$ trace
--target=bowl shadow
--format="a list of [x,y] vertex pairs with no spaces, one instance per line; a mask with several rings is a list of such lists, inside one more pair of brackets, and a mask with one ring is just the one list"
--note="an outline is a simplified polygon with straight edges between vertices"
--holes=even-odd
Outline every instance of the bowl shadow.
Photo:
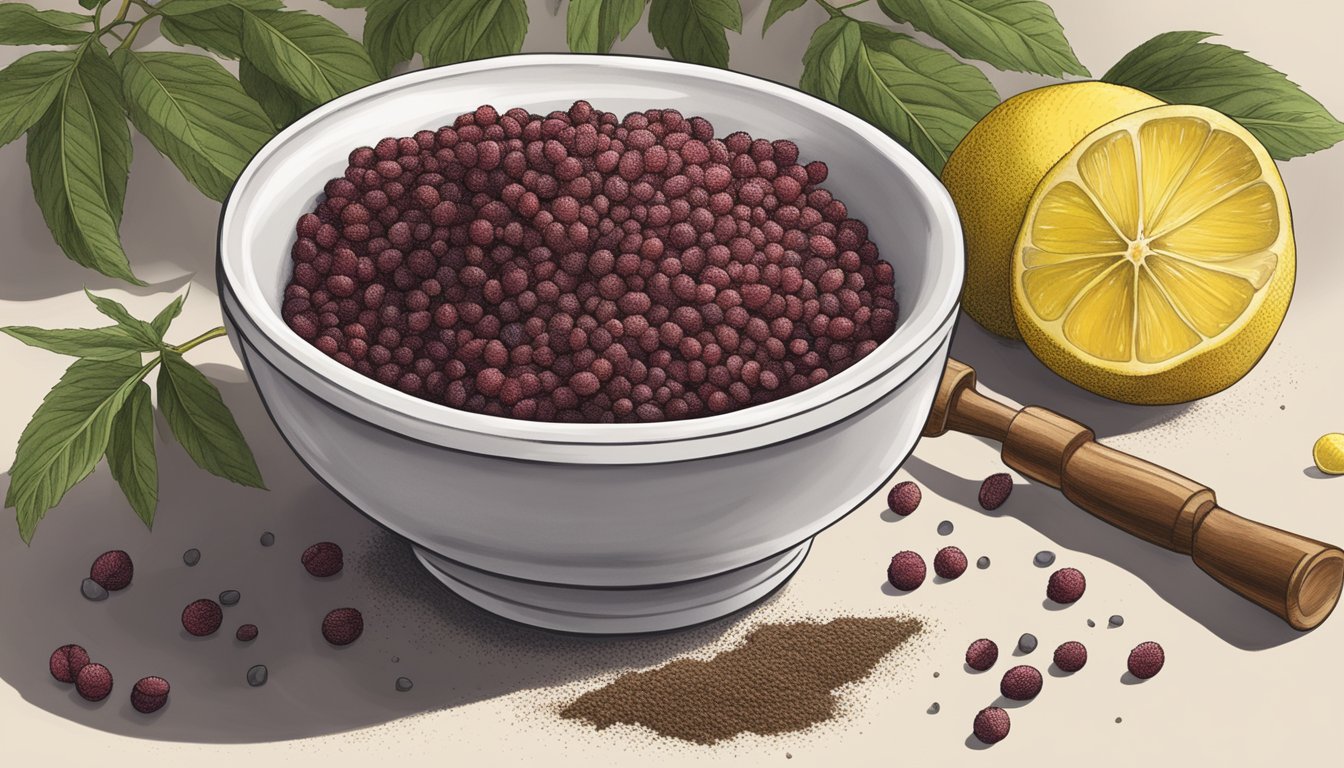
[[[547,704],[547,688],[591,679],[614,672],[653,666],[704,647],[753,614],[750,609],[694,628],[649,636],[600,637],[557,634],[501,620],[456,596],[421,567],[407,542],[350,508],[304,469],[274,429],[250,383],[238,369],[208,364],[202,369],[216,383],[252,447],[270,492],[237,486],[199,470],[175,442],[159,439],[160,504],[152,535],[130,510],[113,480],[102,465],[50,512],[28,548],[10,529],[0,543],[0,678],[31,704],[75,723],[118,734],[164,741],[247,743],[294,739],[346,731],[531,689]],[[114,673],[113,695],[100,703],[90,703],[50,677],[46,662],[54,647],[77,642]],[[78,586],[96,555],[109,549],[126,549],[136,565],[133,585],[98,603],[83,599]],[[224,624],[212,637],[192,638],[180,625],[181,608],[196,598],[217,596],[222,589],[239,589],[246,599],[224,610]],[[337,649],[324,641],[319,630],[326,611],[347,605],[362,610],[366,630],[356,643]],[[299,556],[308,545],[327,539],[345,548],[345,571],[340,579],[315,579],[303,569]],[[149,717],[135,711],[127,701],[133,682],[145,675],[162,675],[173,685],[168,706]],[[237,643],[233,634],[242,623],[258,624],[260,636],[250,643]],[[249,687],[246,672],[256,663],[269,667],[267,684]],[[194,546],[203,552],[195,568],[184,565],[181,553]],[[413,693],[397,692],[394,681],[402,675],[414,680]],[[277,536],[273,547],[263,547],[257,539],[267,529]]]
[[[1060,546],[1094,555],[1129,571],[1147,583],[1162,598],[1221,639],[1243,650],[1259,650],[1279,646],[1304,634],[1215,582],[1196,567],[1189,557],[1137,540],[1078,508],[1053,489],[1037,483],[1018,484],[1006,504],[987,515],[998,516],[1009,514],[1040,532]],[[976,509],[980,479],[960,476],[912,455],[902,467],[927,489],[971,509]],[[1047,599],[1041,603],[1047,610],[1064,610],[1072,605],[1058,605]]]

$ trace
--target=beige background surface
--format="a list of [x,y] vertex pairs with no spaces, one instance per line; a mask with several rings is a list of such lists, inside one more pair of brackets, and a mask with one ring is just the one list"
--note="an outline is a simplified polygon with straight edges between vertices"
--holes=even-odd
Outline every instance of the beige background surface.
[[[152,535],[134,518],[103,468],[66,497],[26,549],[6,523],[0,537],[0,763],[64,765],[349,765],[370,763],[644,765],[783,764],[1055,765],[1330,763],[1339,759],[1344,618],[1302,636],[1217,586],[1181,557],[1137,542],[1078,511],[1050,490],[1023,482],[998,513],[983,513],[973,502],[980,478],[1003,468],[991,446],[956,435],[922,443],[901,473],[926,488],[919,513],[894,522],[877,499],[823,534],[794,581],[757,610],[690,631],[646,639],[594,640],[554,636],[497,622],[447,593],[412,564],[404,544],[379,531],[310,478],[280,442],[226,344],[217,341],[191,354],[220,385],[259,457],[271,492],[243,490],[193,469],[180,449],[161,440],[162,502]],[[1258,368],[1231,390],[1192,406],[1141,409],[1100,400],[1054,378],[1019,345],[996,341],[963,319],[953,352],[979,369],[986,388],[1023,403],[1038,402],[1090,423],[1109,444],[1159,461],[1216,488],[1224,507],[1328,541],[1344,542],[1343,483],[1310,470],[1310,444],[1323,432],[1344,430],[1339,326],[1344,257],[1344,148],[1283,165],[1294,209],[1300,261],[1297,294],[1281,334]],[[747,736],[712,747],[692,746],[622,726],[601,733],[555,717],[557,705],[621,672],[729,645],[753,625],[772,618],[907,611],[930,621],[918,645],[886,661],[876,677],[844,693],[846,716],[805,733],[773,738]],[[80,286],[102,290],[149,314],[189,283],[192,297],[169,339],[185,339],[218,323],[211,270],[217,206],[197,193],[139,137],[122,233],[136,271],[155,285],[132,293],[66,261],[52,243],[31,198],[21,140],[0,150],[0,324],[73,326],[99,323]],[[1330,0],[1229,3],[1218,0],[1052,0],[1082,61],[1098,75],[1130,48],[1163,30],[1208,29],[1286,72],[1339,116],[1344,114],[1338,29],[1344,28],[1344,5]],[[1013,710],[1013,736],[990,750],[970,749],[969,720],[997,696],[997,674],[968,675],[960,659],[969,640],[988,635],[1007,653],[1024,630],[1036,633],[1042,646],[1027,661],[1046,667],[1050,650],[1067,639],[1083,639],[1092,654],[1088,668],[1069,678],[1048,677],[1039,699]],[[824,13],[814,5],[789,15],[761,40],[766,0],[745,0],[747,34],[732,38],[734,68],[796,83],[801,49]],[[0,339],[0,464],[9,465],[18,432],[67,361]],[[931,553],[947,542],[993,559],[993,567],[898,599],[882,590],[884,561],[899,548]],[[46,654],[65,642],[80,642],[117,674],[117,689],[102,705],[88,705],[46,674]],[[226,630],[248,620],[262,625],[261,639],[243,648],[228,635],[194,642],[176,624],[181,604],[231,587],[243,590],[243,602],[226,613]],[[130,550],[138,567],[134,586],[100,604],[80,599],[77,586],[93,556],[113,546]],[[1031,559],[1042,548],[1088,574],[1088,595],[1074,607],[1050,612],[1041,605],[1046,574]],[[324,645],[315,629],[325,610],[343,603],[363,607],[369,625],[362,641],[340,652]],[[301,548],[324,537],[346,545],[348,568],[334,584],[317,584],[297,569]],[[1137,686],[1122,683],[1126,650],[1147,638],[1163,643],[1169,660],[1161,676]],[[170,705],[151,719],[136,714],[125,699],[133,680],[161,673],[175,685]],[[563,28],[547,2],[531,2],[530,52],[563,49]],[[362,14],[307,1],[292,6],[315,9],[357,31]],[[991,74],[1005,96],[1041,82],[1026,76]],[[263,689],[247,688],[243,673],[254,663],[268,663],[272,679]],[[641,29],[617,50],[652,54],[651,40]],[[179,554],[194,545],[204,552],[200,566],[187,570]],[[394,693],[393,680],[404,673],[417,683],[409,694]],[[256,544],[264,529],[277,533],[274,548]],[[941,519],[957,526],[946,539],[934,532]],[[1126,616],[1123,628],[1105,628],[1112,613]],[[0,65],[21,52],[0,48]],[[145,33],[148,48],[166,45]]]

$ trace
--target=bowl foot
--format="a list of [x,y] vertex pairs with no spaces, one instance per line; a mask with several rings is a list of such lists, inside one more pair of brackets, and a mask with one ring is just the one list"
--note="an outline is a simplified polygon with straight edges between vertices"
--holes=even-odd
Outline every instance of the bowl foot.
[[783,584],[799,569],[811,546],[811,539],[798,546],[761,562],[710,577],[667,585],[624,588],[598,588],[548,584],[507,578],[468,568],[416,546],[415,554],[429,572],[467,601],[509,620],[556,631],[587,634],[628,634],[657,632],[683,628],[717,619],[758,602]]

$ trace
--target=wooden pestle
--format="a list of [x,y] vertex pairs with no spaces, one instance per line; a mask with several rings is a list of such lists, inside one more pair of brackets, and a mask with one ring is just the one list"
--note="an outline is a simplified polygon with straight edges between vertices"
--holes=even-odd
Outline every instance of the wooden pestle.
[[1097,443],[1090,428],[1035,405],[1018,410],[976,392],[974,369],[950,357],[922,434],[935,438],[951,430],[1001,441],[1003,462],[1028,478],[1061,490],[1077,506],[1140,539],[1191,556],[1197,566],[1223,585],[1278,616],[1298,630],[1310,630],[1324,621],[1335,607],[1344,584],[1344,552],[1337,547],[1235,515],[1217,505],[1214,491],[1167,469]]

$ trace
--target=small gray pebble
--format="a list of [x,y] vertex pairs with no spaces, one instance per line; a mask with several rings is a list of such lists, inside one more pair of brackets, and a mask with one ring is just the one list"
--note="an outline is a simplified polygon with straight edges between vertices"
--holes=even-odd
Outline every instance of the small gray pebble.
[[977,561],[977,568],[982,569],[988,569],[991,563],[990,558],[986,556],[981,556]]
[[261,664],[251,667],[247,672],[246,678],[249,685],[253,687],[258,687],[263,685],[267,682],[268,676],[268,670],[266,666]]
[[930,706],[927,711],[930,714],[938,714],[940,710],[940,704],[937,702],[933,702]]
[[1116,717],[1114,722],[1118,724],[1122,722],[1122,718],[1120,717]]
[[412,680],[404,676],[402,677],[398,677],[395,682],[395,687],[398,692],[406,692],[411,690],[413,686]]
[[1090,627],[1095,627],[1095,623],[1092,619],[1088,619],[1087,622],[1087,626]]
[[1043,550],[1035,554],[1033,562],[1036,566],[1042,568],[1047,567],[1055,562],[1056,556],[1054,552],[1047,550]]
[[183,554],[183,562],[189,567],[193,567],[199,563],[201,556],[200,550],[195,548],[187,549]]
[[936,671],[933,673],[933,677],[936,678],[940,677],[940,673]]
[[237,604],[240,600],[241,596],[239,590],[227,590],[219,593],[219,601],[222,606],[231,606]]
[[273,545],[275,541],[275,535],[271,532],[265,531],[260,538],[260,542],[262,546],[268,547]]
[[399,663],[399,659],[400,660],[398,656],[392,656],[391,658],[391,662],[394,663]]
[[937,530],[939,534],[944,536],[949,535],[954,531],[954,527],[952,522],[945,520],[939,523]]
[[1111,616],[1108,621],[1110,627],[1118,627],[1123,625],[1125,620],[1122,615],[1117,614]]
[[93,601],[100,601],[106,599],[109,595],[108,591],[90,578],[86,578],[82,581],[81,588],[81,593],[87,599]]
[[1018,644],[1018,649],[1024,653],[1028,654],[1032,652],[1037,648],[1038,642],[1037,638],[1032,633],[1023,633],[1019,639]]

